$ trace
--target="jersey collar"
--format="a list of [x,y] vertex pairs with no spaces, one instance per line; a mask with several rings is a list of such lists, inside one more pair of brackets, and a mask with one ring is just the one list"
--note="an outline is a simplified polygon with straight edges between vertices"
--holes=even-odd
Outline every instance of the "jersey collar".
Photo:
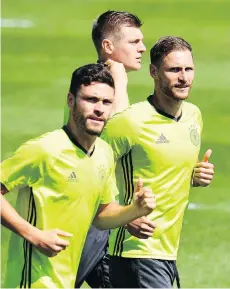
[[177,122],[181,119],[182,115],[182,111],[179,117],[175,117],[159,109],[155,106],[154,105],[152,101],[152,96],[154,95],[150,95],[147,99],[149,103],[153,106],[156,111],[160,114]]
[[89,154],[87,150],[82,146],[81,145],[79,142],[77,142],[73,135],[66,125],[65,124],[62,128],[69,138],[73,144],[83,151],[86,155],[87,154],[90,158],[94,152],[95,148],[95,145],[91,153]]

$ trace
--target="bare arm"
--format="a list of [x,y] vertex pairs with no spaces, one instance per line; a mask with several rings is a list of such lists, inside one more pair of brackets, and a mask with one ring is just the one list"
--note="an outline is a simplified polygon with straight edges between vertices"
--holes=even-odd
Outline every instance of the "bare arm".
[[142,217],[137,219],[133,221],[126,225],[126,228],[129,233],[134,236],[141,239],[147,239],[150,237],[152,237],[157,226],[156,225],[156,224],[145,216]]
[[129,105],[129,101],[128,97],[127,88],[128,79],[126,71],[123,64],[110,59],[105,62],[108,66],[114,80],[115,88],[115,93],[113,105],[113,108],[111,116],[126,109]]
[[133,203],[127,206],[121,206],[114,202],[104,205],[100,205],[97,215],[94,220],[93,224],[99,229],[103,230],[107,229],[111,229],[122,226],[142,216],[150,214],[155,207],[155,197],[150,189],[143,188],[141,179],[138,183]]
[[121,206],[114,202],[113,203],[100,205],[98,213],[93,223],[95,227],[102,230],[109,229],[111,229],[122,226],[129,222],[130,222],[135,219],[138,218],[137,213],[132,205],[126,206]]
[[10,204],[2,195],[8,192],[7,188],[3,185],[1,185],[1,217],[2,225],[6,227],[34,245],[41,252],[46,255],[50,257],[54,256],[69,245],[69,242],[58,237],[58,235],[69,237],[72,235],[57,229],[50,231],[43,231],[33,226],[19,215],[17,212]]

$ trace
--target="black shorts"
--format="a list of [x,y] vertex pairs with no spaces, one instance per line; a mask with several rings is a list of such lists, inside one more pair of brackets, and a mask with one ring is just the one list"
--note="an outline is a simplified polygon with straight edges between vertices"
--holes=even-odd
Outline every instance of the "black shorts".
[[75,284],[75,288],[80,288],[85,280],[91,288],[110,288],[109,278],[108,257],[106,256],[108,247],[109,230],[103,231],[99,230],[92,225],[87,235],[79,266],[76,280]]
[[109,256],[110,268],[110,280],[113,288],[172,288],[175,278],[177,283],[177,287],[180,288],[180,284],[179,277],[175,261],[162,260],[147,258],[125,258],[121,257]]

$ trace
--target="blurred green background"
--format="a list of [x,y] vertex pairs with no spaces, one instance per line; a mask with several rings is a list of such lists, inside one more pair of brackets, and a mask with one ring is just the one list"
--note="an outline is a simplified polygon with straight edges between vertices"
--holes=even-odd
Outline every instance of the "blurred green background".
[[[48,1],[42,0],[4,0],[2,4],[2,149],[2,160],[10,155],[22,142],[48,131],[61,127],[63,119],[63,109],[69,86],[72,71],[81,65],[96,61],[96,53],[91,40],[91,29],[93,20],[100,14],[108,9],[125,10],[135,13],[144,21],[143,31],[148,51],[160,36],[174,35],[183,37],[192,44],[195,58],[196,74],[193,89],[189,100],[199,106],[203,114],[204,122],[203,142],[201,152],[201,157],[208,147],[214,151],[211,159],[215,166],[215,177],[211,187],[203,189],[192,189],[190,209],[186,211],[182,233],[178,261],[178,266],[183,287],[209,287],[216,288],[230,287],[230,122],[230,1],[224,0],[155,0],[83,0],[52,0]],[[143,67],[141,71],[129,74],[129,95],[133,103],[142,100],[153,91],[153,84],[148,72],[149,60],[149,52],[143,56]],[[9,235],[3,228],[2,233],[2,278],[4,278],[5,264]],[[9,194],[8,198],[14,203],[14,196]]]

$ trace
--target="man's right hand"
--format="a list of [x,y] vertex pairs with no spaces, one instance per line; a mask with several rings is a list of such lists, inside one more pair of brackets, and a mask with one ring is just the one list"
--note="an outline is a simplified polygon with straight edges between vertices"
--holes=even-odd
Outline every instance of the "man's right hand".
[[31,242],[40,252],[49,257],[53,257],[63,250],[65,250],[69,245],[69,241],[61,238],[58,236],[65,237],[72,237],[72,234],[63,231],[58,229],[53,229],[55,230],[45,231],[39,230],[39,232],[32,238]]
[[155,230],[156,226],[156,224],[152,221],[147,218],[148,217],[143,216],[143,217],[137,219],[133,221],[126,225],[126,228],[129,233],[134,236],[141,239],[147,239],[152,236]]
[[127,87],[128,79],[126,71],[124,65],[121,63],[109,59],[104,63],[107,65],[110,72],[114,80],[115,88],[115,94],[113,103],[113,107],[112,111],[111,116],[126,109],[129,105],[129,101],[127,91]]
[[137,218],[148,215],[155,209],[156,205],[156,198],[151,189],[146,187],[143,187],[143,180],[140,178],[139,177],[136,188],[136,192],[135,192],[132,205],[135,209]]
[[124,66],[122,63],[109,59],[105,62],[105,65],[107,65],[112,76],[114,80],[115,84],[115,86],[120,85],[121,83],[123,84],[123,88],[126,89],[127,84],[128,80],[127,74]]

